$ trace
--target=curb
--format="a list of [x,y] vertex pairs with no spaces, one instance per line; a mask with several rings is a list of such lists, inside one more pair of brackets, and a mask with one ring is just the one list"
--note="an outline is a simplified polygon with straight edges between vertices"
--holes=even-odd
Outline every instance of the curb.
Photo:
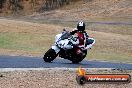
[[[60,70],[64,70],[75,71],[79,68],[0,68],[0,72],[4,72],[15,71],[38,71],[51,70],[55,71]],[[104,71],[105,70],[106,71],[115,69],[113,68],[85,68],[85,69],[90,71],[95,70],[100,70]]]

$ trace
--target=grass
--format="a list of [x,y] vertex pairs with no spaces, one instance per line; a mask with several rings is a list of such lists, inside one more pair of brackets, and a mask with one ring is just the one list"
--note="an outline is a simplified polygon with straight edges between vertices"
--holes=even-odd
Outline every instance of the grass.
[[92,50],[90,51],[89,52],[87,56],[88,59],[93,60],[100,60],[104,61],[117,62],[122,62],[123,63],[124,62],[128,63],[132,63],[131,56],[126,54],[120,53],[111,52],[107,52],[93,51]]
[[89,29],[94,31],[98,31],[110,33],[114,33],[126,35],[132,35],[132,25],[116,25],[102,24],[92,24],[88,26]]
[[26,33],[0,33],[0,48],[9,49],[21,50],[25,51],[34,52],[38,52],[44,50],[48,48],[48,46],[46,42],[46,41],[50,41],[47,43],[50,43],[49,46],[51,46],[51,42],[53,43],[52,38],[53,40],[53,36],[50,36],[50,37],[47,35],[32,34]]
[[[23,51],[33,54],[34,53],[38,53],[34,55],[36,55],[39,56],[47,51],[54,43],[54,38],[56,34],[60,33],[63,28],[65,27],[61,26],[63,25],[59,26],[48,24],[44,24],[30,23],[22,21],[4,20],[2,20],[0,24],[0,49],[6,49],[10,50],[10,53],[13,53],[14,49],[17,53],[18,52],[18,50],[20,55],[22,50]],[[121,32],[120,34],[109,32],[108,33],[106,32],[93,31],[87,30],[88,33],[96,39],[96,43],[93,47],[88,53],[87,58],[90,60],[101,60],[110,61],[123,62],[132,63],[132,41],[132,35],[127,34],[127,32],[124,36]],[[126,30],[131,30],[128,25],[128,29]],[[6,30],[2,30],[2,28],[4,29]],[[101,27],[99,26],[98,26],[96,27]],[[26,55],[26,54],[27,53],[23,54]],[[7,25],[8,22],[8,27]],[[1,50],[0,53],[2,52]],[[119,30],[118,28],[117,30]]]
[[[31,35],[22,34],[18,33],[20,34],[16,33],[2,33],[4,34],[0,34],[0,47],[3,48],[13,49],[20,50],[25,50],[29,51],[36,50],[31,46],[33,45],[29,45],[28,42],[30,42],[29,39],[33,39],[31,37]],[[27,42],[26,43],[25,45],[23,41]]]
[[[131,28],[132,30],[132,25],[129,25],[132,23],[132,19],[131,18],[123,17],[96,17],[94,18],[88,18],[84,20],[87,26],[85,27],[89,30],[95,31],[99,31],[109,33],[115,33],[119,34],[132,35],[132,32]],[[59,25],[57,26],[70,27],[75,28],[77,23],[77,21],[67,21],[63,20],[63,21],[59,19],[53,19],[49,20],[41,19],[33,19],[32,17],[30,18],[24,18],[26,21],[37,23],[46,24]],[[105,25],[105,22],[109,22],[109,24],[106,23]],[[120,23],[118,24],[117,24],[115,23]],[[21,19],[23,20],[23,18]],[[121,23],[123,24],[119,24]],[[102,22],[104,23],[101,23]],[[112,23],[114,24],[111,24]]]
[[89,18],[86,20],[90,20],[94,22],[125,22],[129,23],[130,22],[131,24],[132,20],[132,19],[128,17],[107,17],[103,16],[105,17],[99,17]]

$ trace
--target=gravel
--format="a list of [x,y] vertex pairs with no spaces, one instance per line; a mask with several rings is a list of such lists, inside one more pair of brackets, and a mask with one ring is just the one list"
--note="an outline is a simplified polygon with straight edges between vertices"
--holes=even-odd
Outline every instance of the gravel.
[[[132,83],[123,84],[117,83],[119,84],[113,83],[115,84],[110,83],[112,84],[106,83],[95,83],[97,84],[92,83],[86,84],[82,86],[82,85],[77,84],[76,79],[76,72],[75,70],[71,70],[55,69],[51,69],[46,70],[36,70],[20,71],[14,71],[4,72],[0,72],[0,88],[131,88],[132,84]],[[111,71],[103,70],[105,71],[99,70],[91,70],[87,72],[92,73],[122,73],[121,71],[113,70],[115,71]],[[130,73],[128,74],[132,75],[131,71],[123,71],[123,73]]]

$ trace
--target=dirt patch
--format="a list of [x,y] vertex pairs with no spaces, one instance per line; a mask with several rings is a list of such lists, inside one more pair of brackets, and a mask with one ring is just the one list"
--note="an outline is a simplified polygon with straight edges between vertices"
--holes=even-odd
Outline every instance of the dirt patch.
[[131,18],[132,16],[132,1],[130,0],[79,0],[81,1],[70,3],[72,4],[62,7],[64,8],[59,8],[59,9],[46,12],[40,14],[40,13],[33,15],[33,17],[37,18],[46,19],[44,18],[49,19],[53,19],[70,20],[88,20],[92,18],[99,17],[120,17]]
[[[16,14],[15,13],[13,9],[14,9],[18,10],[19,14],[17,15],[28,14],[34,14],[38,13],[39,15],[39,9],[42,9],[43,14],[41,14],[41,16],[48,19],[49,18],[61,19],[70,20],[85,20],[89,18],[98,17],[130,17],[131,19],[132,15],[132,1],[130,0],[69,0],[71,1],[67,0],[70,3],[68,4],[63,4],[63,6],[58,6],[58,7],[50,5],[51,4],[58,5],[62,4],[61,1],[63,2],[67,1],[65,0],[52,0],[48,1],[51,2],[48,4],[47,2],[47,8],[51,8],[51,10],[49,11],[45,11],[45,8],[42,8],[46,6],[45,1],[46,0],[38,0],[40,1],[34,0],[24,0],[19,2],[18,5],[20,6],[18,7],[8,2],[10,1],[8,0],[7,1],[3,6],[3,9],[0,9],[1,11],[0,15]],[[19,8],[20,7],[22,7],[20,11]],[[13,8],[14,6],[15,8]]]
[[30,57],[35,56],[43,56],[43,53],[41,52],[30,52],[21,50],[17,50],[13,49],[15,50],[11,49],[2,49],[1,47],[0,51],[0,55],[4,55],[17,56],[32,56]]
[[24,33],[34,33],[45,34],[49,34],[50,32],[50,34],[61,31],[62,27],[58,26],[50,25],[43,24],[33,23],[21,21],[9,20],[4,19],[0,19],[0,32],[4,33],[9,32]]

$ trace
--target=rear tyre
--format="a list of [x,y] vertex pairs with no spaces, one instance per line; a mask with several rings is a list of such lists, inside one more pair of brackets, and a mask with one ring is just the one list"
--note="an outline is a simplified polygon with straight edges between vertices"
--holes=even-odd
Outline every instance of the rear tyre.
[[54,60],[57,56],[56,52],[54,51],[56,50],[50,49],[45,53],[45,54],[43,58],[44,61],[46,62],[50,62]]
[[75,58],[71,60],[73,64],[77,64],[83,60],[83,58]]
[[83,54],[83,60],[85,58],[87,54],[87,50],[84,50],[83,52],[84,56]]
[[83,55],[74,55],[76,56],[72,59],[71,60],[73,64],[77,64],[83,60],[86,56],[87,54],[87,50],[86,50],[82,52],[85,54]]

